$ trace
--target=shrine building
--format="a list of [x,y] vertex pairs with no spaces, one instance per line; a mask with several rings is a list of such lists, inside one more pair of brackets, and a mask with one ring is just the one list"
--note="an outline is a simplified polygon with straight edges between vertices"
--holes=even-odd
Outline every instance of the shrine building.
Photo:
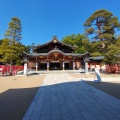
[[54,35],[52,39],[46,43],[41,45],[37,45],[34,49],[34,53],[29,54],[27,53],[23,53],[22,56],[25,64],[24,67],[35,69],[36,71],[41,70],[71,70],[86,69],[87,72],[88,70],[89,53],[87,52],[83,54],[75,53],[74,54],[74,49],[73,47],[62,42],[58,40],[57,36]]

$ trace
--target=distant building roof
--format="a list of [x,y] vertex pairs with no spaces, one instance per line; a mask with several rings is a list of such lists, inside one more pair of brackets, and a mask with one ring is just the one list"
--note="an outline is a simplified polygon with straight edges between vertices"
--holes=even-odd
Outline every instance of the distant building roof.
[[[83,56],[90,53],[87,52],[83,54],[75,53],[64,53],[60,50],[58,49],[54,49],[49,52],[47,53],[36,53],[26,54],[27,56],[31,56],[35,57],[40,56],[46,56],[54,52],[57,52],[62,54],[66,56],[74,56],[72,57],[80,56],[78,57]],[[24,52],[24,54],[25,54],[25,53]]]
[[104,56],[99,56],[95,57],[89,57],[90,60],[103,60],[104,58]]
[[55,34],[52,39],[51,41],[50,39],[50,41],[46,43],[41,45],[37,45],[34,49],[35,50],[39,48],[43,47],[51,43],[58,43],[62,45],[70,48],[74,50],[74,48],[70,45],[66,44],[61,41],[60,42]]

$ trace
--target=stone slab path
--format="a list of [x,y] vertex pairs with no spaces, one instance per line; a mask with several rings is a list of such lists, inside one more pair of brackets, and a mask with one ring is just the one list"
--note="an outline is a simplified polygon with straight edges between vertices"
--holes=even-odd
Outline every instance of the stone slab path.
[[90,86],[80,79],[74,78],[69,75],[70,74],[65,73],[57,74],[59,73],[55,73],[51,74],[47,74],[47,75],[43,83],[38,92],[33,100],[24,117],[23,116],[23,120],[120,120],[120,100],[117,99],[95,88],[91,86]]

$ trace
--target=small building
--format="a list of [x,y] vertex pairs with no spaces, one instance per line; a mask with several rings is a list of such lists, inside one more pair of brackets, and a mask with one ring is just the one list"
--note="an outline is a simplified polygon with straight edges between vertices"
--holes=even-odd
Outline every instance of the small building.
[[103,59],[104,59],[104,56],[97,56],[95,57],[89,57],[90,62],[88,64],[89,68],[87,69],[92,70],[94,70],[95,67],[99,68],[101,71],[105,71],[106,69],[105,63]]
[[88,68],[89,54],[88,52],[84,53],[85,54],[74,53],[74,51],[73,47],[62,42],[58,40],[57,36],[54,35],[53,37],[50,41],[46,43],[41,45],[37,45],[34,50],[34,53],[29,54],[27,53],[23,53],[22,56],[27,63],[27,67],[31,68],[38,70],[72,70]]

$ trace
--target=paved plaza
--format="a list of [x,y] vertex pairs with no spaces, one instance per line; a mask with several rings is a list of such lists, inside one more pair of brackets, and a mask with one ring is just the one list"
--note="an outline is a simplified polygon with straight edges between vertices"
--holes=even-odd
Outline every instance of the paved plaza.
[[59,73],[55,73],[51,74],[47,74],[45,79],[42,85],[39,89],[38,92],[33,100],[24,117],[23,120],[120,120],[120,100],[113,97],[85,83],[83,80],[76,78],[71,77],[69,74],[65,73],[57,74]]

